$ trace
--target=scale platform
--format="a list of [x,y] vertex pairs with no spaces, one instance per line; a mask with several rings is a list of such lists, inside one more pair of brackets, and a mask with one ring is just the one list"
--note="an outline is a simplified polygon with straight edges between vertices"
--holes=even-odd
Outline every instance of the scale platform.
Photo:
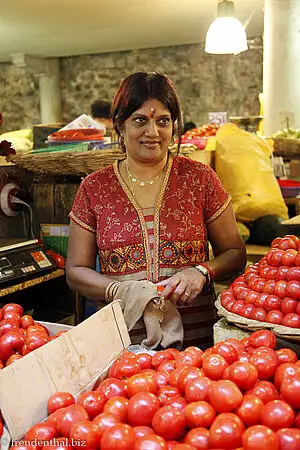
[[24,281],[28,279],[37,277],[41,275],[52,271],[56,269],[56,266],[40,245],[37,239],[28,240],[20,239],[6,239],[0,238],[0,289]]

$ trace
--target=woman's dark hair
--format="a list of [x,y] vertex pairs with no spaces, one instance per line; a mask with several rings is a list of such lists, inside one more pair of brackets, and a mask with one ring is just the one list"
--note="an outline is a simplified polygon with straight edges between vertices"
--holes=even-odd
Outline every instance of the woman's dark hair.
[[136,72],[123,80],[115,94],[112,104],[111,114],[115,131],[120,136],[125,121],[139,108],[149,99],[154,99],[158,100],[170,111],[173,124],[173,135],[177,133],[178,139],[178,152],[180,147],[182,130],[182,119],[179,101],[173,85],[169,79],[163,74],[156,72]]

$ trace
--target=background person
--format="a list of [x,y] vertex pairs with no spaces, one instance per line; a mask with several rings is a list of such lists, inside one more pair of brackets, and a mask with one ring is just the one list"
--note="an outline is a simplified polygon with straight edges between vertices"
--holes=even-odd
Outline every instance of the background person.
[[113,128],[113,125],[111,117],[111,105],[109,102],[97,100],[92,103],[90,108],[91,110],[91,114],[94,120],[104,125],[106,128],[111,129]]
[[[182,127],[180,106],[174,87],[168,78],[158,73],[137,72],[125,78],[116,92],[112,106],[112,116],[114,127],[120,139],[120,146],[126,154],[126,159],[119,161],[86,177],[81,183],[70,214],[71,221],[67,265],[67,280],[70,288],[91,299],[97,300],[100,307],[114,299],[121,299],[126,323],[131,332],[132,342],[140,342],[145,337],[144,344],[152,348],[174,346],[180,347],[182,340],[182,324],[178,325],[179,310],[185,329],[185,345],[199,345],[207,334],[212,334],[212,324],[215,319],[214,297],[204,288],[210,285],[212,280],[229,277],[245,267],[245,247],[238,233],[230,197],[225,191],[215,173],[208,165],[185,158],[171,155],[168,149],[177,132],[179,150]],[[162,286],[163,303],[157,302],[157,285]],[[215,259],[209,260],[208,241],[212,244]],[[98,251],[100,262],[100,273],[95,272],[95,260]],[[140,322],[142,316],[147,330]]]

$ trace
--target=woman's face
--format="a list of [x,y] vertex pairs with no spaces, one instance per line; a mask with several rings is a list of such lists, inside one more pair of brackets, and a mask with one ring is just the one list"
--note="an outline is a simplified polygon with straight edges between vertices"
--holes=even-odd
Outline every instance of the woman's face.
[[125,121],[123,133],[128,156],[138,162],[145,163],[154,163],[160,161],[166,156],[170,142],[172,137],[173,127],[170,111],[159,101],[155,99],[148,100]]

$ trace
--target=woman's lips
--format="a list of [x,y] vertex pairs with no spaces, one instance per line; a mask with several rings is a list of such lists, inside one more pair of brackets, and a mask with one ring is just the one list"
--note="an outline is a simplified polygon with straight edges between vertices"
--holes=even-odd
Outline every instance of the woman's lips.
[[160,144],[160,142],[158,141],[142,141],[142,144],[148,148],[154,148]]

